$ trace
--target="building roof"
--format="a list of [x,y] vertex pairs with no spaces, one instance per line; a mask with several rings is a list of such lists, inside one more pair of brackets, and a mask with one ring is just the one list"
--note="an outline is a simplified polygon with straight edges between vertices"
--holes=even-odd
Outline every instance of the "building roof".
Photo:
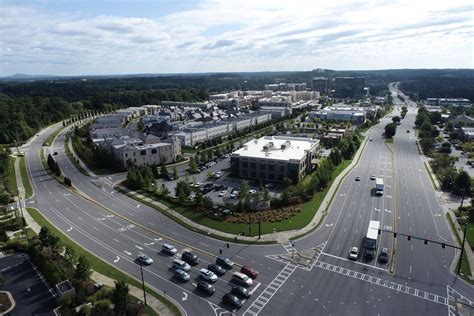
[[261,138],[252,140],[244,144],[243,148],[239,149],[232,154],[243,157],[264,158],[278,160],[288,161],[292,159],[296,159],[299,160],[305,156],[306,152],[319,143],[319,140],[316,140],[309,138],[287,137],[283,136],[266,136]]

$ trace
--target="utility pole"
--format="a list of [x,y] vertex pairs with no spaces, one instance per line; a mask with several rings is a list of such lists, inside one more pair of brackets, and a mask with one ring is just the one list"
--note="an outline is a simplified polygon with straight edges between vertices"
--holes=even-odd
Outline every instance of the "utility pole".
[[261,214],[259,210],[259,224],[258,228],[259,234],[258,239],[261,239]]
[[142,265],[140,262],[141,277],[142,281],[142,286],[144,299],[144,303],[145,307],[147,305],[146,296],[145,286],[144,282],[143,269]]
[[457,274],[460,274],[461,265],[464,253],[465,241],[466,241],[467,225],[468,227],[467,222],[464,225],[464,232],[462,244],[461,248],[461,252],[458,264],[457,270]]

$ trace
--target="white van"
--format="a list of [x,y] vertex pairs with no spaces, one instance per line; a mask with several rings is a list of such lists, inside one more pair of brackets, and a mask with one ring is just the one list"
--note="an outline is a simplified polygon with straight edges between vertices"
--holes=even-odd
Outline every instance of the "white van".
[[238,272],[234,272],[233,277],[232,279],[237,283],[247,286],[251,286],[253,283],[252,279],[246,275],[242,273]]
[[191,268],[189,264],[188,264],[182,260],[178,259],[174,259],[173,262],[173,268],[178,269],[180,269],[186,271],[190,271]]

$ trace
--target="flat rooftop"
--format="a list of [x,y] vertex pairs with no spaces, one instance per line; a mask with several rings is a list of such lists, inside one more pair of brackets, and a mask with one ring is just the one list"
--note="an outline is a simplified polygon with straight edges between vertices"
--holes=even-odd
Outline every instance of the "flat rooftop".
[[292,159],[300,160],[306,155],[306,151],[311,150],[311,148],[319,143],[319,140],[308,138],[277,136],[265,136],[261,138],[252,140],[244,144],[242,148],[232,153],[240,157],[259,158],[263,158],[275,160],[288,161]]

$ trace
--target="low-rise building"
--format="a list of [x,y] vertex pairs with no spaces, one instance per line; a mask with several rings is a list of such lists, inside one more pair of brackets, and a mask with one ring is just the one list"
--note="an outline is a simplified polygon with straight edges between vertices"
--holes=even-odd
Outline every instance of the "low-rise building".
[[471,117],[465,114],[461,114],[450,119],[449,121],[452,122],[455,127],[474,127],[474,118]]
[[107,128],[95,129],[90,132],[90,136],[92,139],[101,138],[105,138],[103,139],[110,138],[119,138],[127,134],[127,131],[122,127],[116,127],[112,128]]
[[97,118],[90,128],[90,130],[106,128],[119,128],[124,126],[127,121],[126,117],[119,115],[115,114],[111,114],[111,115],[102,116]]
[[460,137],[463,141],[470,142],[474,141],[474,128],[470,127],[461,127],[458,129]]
[[320,110],[316,111],[309,112],[308,115],[313,118],[318,118],[323,121],[329,120],[338,121],[349,121],[352,123],[357,125],[362,124],[366,121],[366,112],[364,108],[342,107],[327,107]]
[[157,142],[156,140],[150,141],[131,138],[122,138],[116,140],[111,143],[111,151],[113,156],[124,168],[128,168],[132,166],[155,165],[167,164],[176,162],[181,156],[181,144],[179,140],[175,138],[171,138]]
[[444,106],[469,106],[471,105],[471,101],[469,99],[461,98],[428,98],[423,102],[427,105]]
[[291,137],[281,136],[266,136],[259,139],[255,139],[248,142],[240,149],[231,154],[231,175],[235,177],[274,182],[282,182],[284,178],[290,178],[295,184],[303,178],[303,177],[314,169],[317,155],[319,150],[319,140],[308,138]]

